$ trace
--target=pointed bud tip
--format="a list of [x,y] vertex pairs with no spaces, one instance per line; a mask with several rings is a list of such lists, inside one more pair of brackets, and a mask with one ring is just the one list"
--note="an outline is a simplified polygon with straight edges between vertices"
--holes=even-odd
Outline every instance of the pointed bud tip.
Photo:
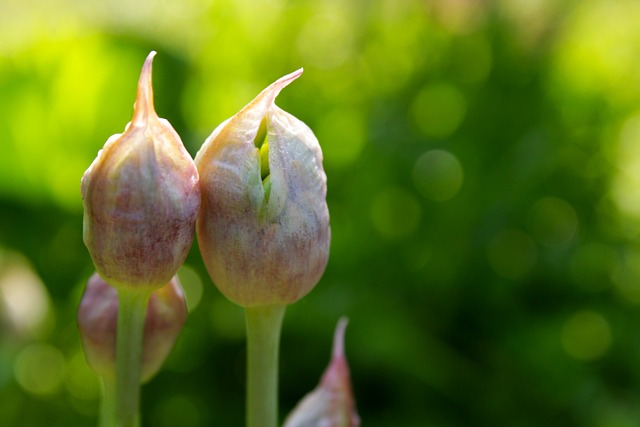
[[344,358],[344,341],[345,331],[350,319],[346,317],[341,317],[338,322],[334,335],[332,354],[333,358]]
[[349,384],[349,368],[345,353],[345,347],[344,345],[346,328],[348,324],[348,318],[344,317],[341,317],[338,322],[334,334],[331,356],[331,362],[323,374],[321,380],[321,384],[330,388],[336,387],[341,388],[345,386],[345,382]]
[[268,102],[271,103],[283,88],[287,86],[292,82],[302,75],[303,71],[305,71],[301,68],[280,78],[273,83],[262,92],[262,94],[271,94],[271,97]]
[[282,77],[275,82],[278,83],[283,83],[288,84],[296,79],[301,76],[304,70],[303,68],[299,68],[299,69]]
[[288,416],[285,421],[284,427],[321,427],[325,426],[340,427],[360,427],[360,419],[356,409],[356,405],[351,384],[348,366],[344,354],[344,340],[345,330],[349,320],[343,316],[338,322],[335,330],[332,354],[332,360],[322,376],[319,386],[305,396]]
[[132,121],[132,124],[146,124],[149,114],[155,114],[153,99],[152,78],[152,66],[153,60],[157,52],[152,50],[147,57],[143,65],[138,83],[136,100],[134,106],[134,113]]

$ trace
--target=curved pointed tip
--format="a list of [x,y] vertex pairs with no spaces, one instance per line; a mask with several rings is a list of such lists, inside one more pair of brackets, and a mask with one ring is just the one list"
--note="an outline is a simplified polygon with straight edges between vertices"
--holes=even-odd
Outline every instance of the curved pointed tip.
[[344,341],[345,331],[349,321],[347,317],[341,317],[338,322],[334,335],[332,354],[332,358],[344,358]]
[[[265,116],[268,109],[272,105],[282,89],[298,78],[303,72],[303,68],[299,69],[280,78],[268,86],[234,116],[229,121],[232,127],[237,128],[239,126],[243,128],[243,131],[250,135],[257,130],[260,122]],[[253,145],[253,138],[251,138],[251,142]]]
[[303,71],[303,67],[280,78],[266,88],[257,98],[261,98],[261,95],[267,95],[268,102],[271,103],[278,95],[281,90],[287,86],[292,82],[302,75]]
[[148,118],[149,114],[155,114],[155,111],[153,101],[152,76],[152,66],[153,60],[156,54],[156,51],[151,51],[144,62],[138,83],[136,100],[134,106],[134,113],[132,121],[132,124],[145,124]]
[[275,82],[274,84],[283,86],[284,87],[301,76],[304,70],[303,68],[299,68],[299,69],[282,77]]

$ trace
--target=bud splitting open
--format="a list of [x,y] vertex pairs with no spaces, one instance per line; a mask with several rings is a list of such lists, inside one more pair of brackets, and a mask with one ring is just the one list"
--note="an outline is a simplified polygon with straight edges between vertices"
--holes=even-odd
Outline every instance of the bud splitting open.
[[220,125],[204,143],[195,160],[201,180],[202,206],[196,226],[199,244],[205,264],[212,279],[223,294],[236,303],[245,307],[288,304],[296,301],[308,293],[317,283],[324,271],[328,258],[330,238],[329,217],[326,201],[326,177],[322,164],[322,153],[315,135],[304,123],[275,105],[274,100],[281,90],[301,75],[302,69],[276,80],[238,113]]

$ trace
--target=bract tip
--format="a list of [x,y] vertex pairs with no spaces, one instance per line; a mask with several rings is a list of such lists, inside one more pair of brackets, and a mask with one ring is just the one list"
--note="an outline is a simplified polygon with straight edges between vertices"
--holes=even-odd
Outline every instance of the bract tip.
[[344,357],[344,341],[345,331],[349,321],[347,317],[341,317],[338,322],[334,335],[332,354],[333,358]]
[[147,57],[142,68],[138,84],[136,100],[134,106],[134,114],[132,120],[132,125],[142,125],[146,124],[149,114],[155,114],[153,99],[152,78],[152,66],[153,60],[156,54],[156,51],[151,51]]

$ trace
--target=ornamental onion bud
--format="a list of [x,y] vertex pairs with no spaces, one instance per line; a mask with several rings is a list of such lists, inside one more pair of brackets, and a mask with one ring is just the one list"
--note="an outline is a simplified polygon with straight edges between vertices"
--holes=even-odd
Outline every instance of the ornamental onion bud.
[[[116,289],[108,284],[97,274],[93,274],[88,282],[78,310],[78,324],[87,361],[89,365],[98,375],[109,378],[115,378],[117,317],[118,309],[118,294]],[[168,284],[152,292],[147,307],[144,329],[141,377],[142,382],[146,382],[158,372],[173,347],[186,319],[187,313],[185,297],[176,275],[175,276]]]
[[344,353],[344,334],[347,322],[344,317],[339,322],[335,332],[331,363],[325,371],[317,388],[303,398],[289,415],[285,421],[284,427],[357,427],[361,424],[355,406],[355,402],[352,391],[349,369]]
[[308,126],[273,103],[280,90],[301,75],[302,69],[276,80],[238,113],[217,127],[201,148],[195,159],[201,180],[202,206],[196,225],[199,246],[207,269],[215,284],[226,297],[244,307],[289,304],[303,297],[316,285],[324,271],[328,258],[330,239],[329,216],[326,201],[326,177],[322,164],[322,154],[318,141]]
[[200,204],[200,193],[197,169],[178,135],[168,121],[158,117],[154,108],[151,81],[152,62],[155,52],[151,52],[145,61],[139,80],[133,118],[122,133],[111,136],[82,178],[81,190],[84,207],[84,240],[99,274],[112,286],[154,289],[168,283],[183,262],[192,244],[194,226]]

